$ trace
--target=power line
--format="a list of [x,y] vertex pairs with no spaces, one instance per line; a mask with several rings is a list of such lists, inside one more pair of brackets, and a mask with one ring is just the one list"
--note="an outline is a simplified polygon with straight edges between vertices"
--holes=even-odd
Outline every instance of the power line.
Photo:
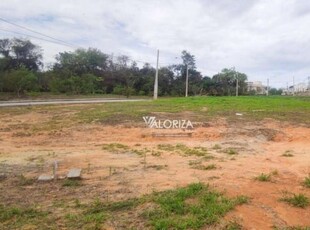
[[67,45],[70,46],[77,48],[79,48],[79,47],[75,45],[59,39],[53,37],[42,33],[31,29],[24,26],[22,26],[12,22],[0,17],[0,20],[7,23],[23,29],[26,30],[31,31],[29,32],[35,33],[40,35],[51,39]]
[[27,34],[18,32],[5,29],[1,28],[0,29],[2,31],[3,31],[7,32],[21,35],[33,38],[40,40],[49,42],[54,43],[60,45],[66,46],[72,48],[76,48],[70,45],[68,45],[54,41],[42,38]]

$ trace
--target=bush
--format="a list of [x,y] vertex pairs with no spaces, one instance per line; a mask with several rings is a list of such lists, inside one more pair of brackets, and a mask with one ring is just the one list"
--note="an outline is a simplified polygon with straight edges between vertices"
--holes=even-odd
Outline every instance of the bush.
[[24,67],[21,68],[16,70],[12,70],[4,74],[2,78],[2,86],[3,90],[10,92],[14,92],[16,93],[18,97],[22,94],[28,91],[32,91],[34,92],[39,90],[38,79],[36,75],[31,71],[28,70]]

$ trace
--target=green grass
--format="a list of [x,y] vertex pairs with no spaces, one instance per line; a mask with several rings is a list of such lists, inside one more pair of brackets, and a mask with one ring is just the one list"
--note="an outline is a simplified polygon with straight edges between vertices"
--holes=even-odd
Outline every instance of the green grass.
[[154,208],[145,211],[144,215],[150,222],[151,226],[155,229],[199,229],[206,225],[211,225],[215,224],[229,211],[233,209],[236,205],[243,204],[244,200],[236,198],[230,199],[226,197],[222,194],[212,190],[207,186],[200,183],[192,184],[186,187],[159,193],[154,195],[153,201],[158,205]]
[[303,185],[308,188],[310,188],[310,176],[306,177],[305,178],[303,182]]
[[[151,115],[157,112],[162,112],[171,113],[168,118],[173,118],[173,114],[181,113],[184,111],[191,111],[195,113],[194,119],[201,122],[207,118],[213,118],[216,116],[223,116],[234,120],[238,119],[235,115],[236,112],[240,112],[244,114],[243,119],[254,120],[260,120],[266,117],[274,118],[278,120],[287,120],[297,122],[301,122],[310,124],[310,119],[308,115],[310,111],[310,97],[265,97],[245,96],[243,97],[200,97],[178,98],[161,99],[154,101],[129,103],[125,104],[113,103],[109,103],[102,105],[89,105],[90,109],[81,111],[78,115],[79,118],[88,121],[98,120],[102,122],[111,121],[119,122],[120,121],[129,120],[142,121],[142,116]],[[202,110],[205,106],[209,109],[206,111]]]
[[[157,115],[159,113],[166,118],[173,119],[182,117],[183,111],[189,111],[193,113],[186,117],[192,121],[203,122],[207,120],[212,120],[218,117],[224,117],[232,121],[239,121],[241,118],[235,115],[236,112],[243,113],[242,122],[247,121],[258,121],[267,118],[272,118],[282,121],[288,121],[296,123],[302,123],[310,125],[310,118],[308,115],[310,112],[310,97],[288,97],[272,96],[268,97],[254,96],[243,96],[241,97],[199,97],[177,98],[167,98],[154,101],[148,101],[121,103],[88,104],[67,106],[63,105],[53,105],[22,107],[13,107],[1,108],[0,115],[18,115],[32,113],[43,113],[54,114],[53,118],[48,121],[39,124],[31,125],[33,132],[38,132],[44,130],[58,130],[64,127],[72,126],[78,123],[89,123],[94,122],[112,125],[130,122],[139,122],[143,123],[143,116]],[[207,111],[203,108],[208,107]]]
[[210,164],[205,166],[200,164],[197,164],[192,166],[193,169],[204,170],[212,170],[217,169],[217,166],[214,164]]
[[33,229],[59,229],[60,227],[64,229],[103,229],[105,223],[113,223],[125,229],[139,229],[142,225],[147,229],[199,229],[205,226],[213,227],[221,220],[224,215],[238,205],[248,203],[248,198],[244,196],[238,196],[233,198],[229,198],[206,185],[199,183],[195,183],[184,187],[161,192],[157,192],[137,198],[130,199],[114,202],[110,202],[97,198],[88,204],[77,199],[71,201],[65,200],[60,200],[57,205],[48,208],[49,212],[41,211],[39,207],[31,208],[13,207],[0,205],[0,229],[26,229],[26,227]]
[[142,148],[144,149],[131,149],[130,151],[140,156],[143,156],[147,154],[148,153],[152,152],[152,151],[146,148]]
[[238,153],[238,151],[234,149],[230,148],[231,149],[227,149],[226,152],[227,154],[232,155],[237,155]]
[[240,224],[236,221],[231,221],[223,228],[226,230],[242,230],[242,225]]
[[118,143],[112,143],[108,144],[104,144],[102,147],[102,149],[113,153],[123,153],[130,149],[129,148],[127,145],[125,145]]
[[65,187],[78,187],[82,185],[80,180],[74,179],[66,179],[62,182],[62,186]]
[[55,226],[53,218],[50,217],[48,212],[41,211],[31,207],[26,208],[16,207],[13,206],[9,207],[0,204],[0,229],[22,229],[22,226],[28,225],[32,225],[32,229],[34,229],[33,226],[40,226],[41,229],[53,229],[50,227]]
[[183,144],[172,145],[170,144],[160,144],[156,147],[160,150],[168,152],[172,152],[180,154],[186,156],[206,156],[208,153],[207,148],[203,147],[195,147],[191,148]]
[[289,196],[288,195],[280,199],[280,201],[283,201],[295,207],[305,208],[310,205],[309,204],[310,202],[308,197],[303,194],[291,194],[293,195]]
[[81,211],[73,214],[69,213],[65,215],[67,228],[76,229],[102,229],[102,225],[106,220],[111,218],[114,214],[119,212],[124,213],[136,207],[140,203],[142,199],[131,199],[122,201],[114,202],[104,202],[97,198],[90,204],[81,204],[79,201],[77,208],[81,208]]
[[269,174],[261,173],[259,176],[255,177],[255,181],[256,180],[263,182],[267,182],[271,181],[271,174]]

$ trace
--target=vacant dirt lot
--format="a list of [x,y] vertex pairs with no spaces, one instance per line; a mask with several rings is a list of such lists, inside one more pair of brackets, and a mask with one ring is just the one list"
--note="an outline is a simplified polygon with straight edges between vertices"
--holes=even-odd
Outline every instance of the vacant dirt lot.
[[[243,195],[250,197],[250,202],[235,209],[226,216],[225,220],[235,220],[246,229],[270,229],[274,227],[282,228],[292,226],[310,226],[310,207],[302,208],[294,207],[280,200],[284,195],[292,193],[303,193],[310,198],[310,189],[302,185],[302,181],[310,174],[310,128],[302,125],[294,125],[269,119],[258,122],[248,122],[241,117],[233,122],[229,122],[225,117],[194,124],[194,130],[159,130],[147,128],[142,119],[140,123],[128,123],[120,125],[98,124],[78,124],[58,129],[39,130],[33,131],[32,127],[49,121],[51,115],[33,112],[27,114],[2,116],[0,120],[0,174],[4,174],[0,182],[0,203],[7,205],[17,205],[24,206],[37,204],[44,209],[52,209],[61,216],[62,209],[54,208],[57,202],[70,202],[76,198],[84,202],[90,202],[95,198],[113,201],[123,200],[159,191],[185,186],[194,182],[206,183],[230,196]],[[63,187],[59,182],[19,184],[21,174],[26,178],[36,178],[41,174],[52,174],[52,166],[55,159],[58,163],[58,178],[64,177],[70,168],[83,168],[82,185],[78,187]],[[254,179],[262,173],[270,175],[270,181],[264,182]],[[125,228],[108,221],[105,226],[112,229]],[[194,116],[186,115],[194,121]]]

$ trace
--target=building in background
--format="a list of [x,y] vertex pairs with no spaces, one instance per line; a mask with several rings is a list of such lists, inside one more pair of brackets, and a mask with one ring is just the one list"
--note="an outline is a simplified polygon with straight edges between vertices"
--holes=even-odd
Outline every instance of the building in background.
[[248,90],[249,94],[256,95],[262,95],[266,94],[267,88],[267,87],[263,85],[261,81],[256,81],[252,82],[247,82],[247,92]]
[[308,92],[306,91],[309,91],[308,86],[306,83],[305,83],[298,83],[298,84],[290,86],[286,88],[283,88],[283,91],[282,95],[292,95],[296,94],[298,95],[302,95]]

